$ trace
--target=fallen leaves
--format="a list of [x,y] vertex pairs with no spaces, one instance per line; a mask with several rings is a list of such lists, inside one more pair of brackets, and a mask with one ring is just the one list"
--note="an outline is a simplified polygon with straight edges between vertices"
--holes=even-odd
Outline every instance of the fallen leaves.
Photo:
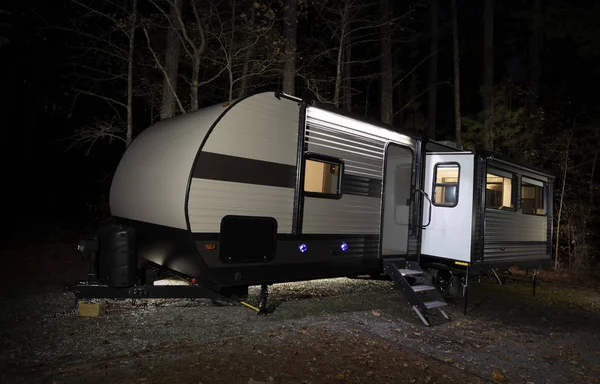
[[266,380],[267,381],[257,381],[252,378],[249,378],[248,383],[249,384],[265,384],[270,383],[274,381],[273,377],[269,376]]
[[505,378],[498,369],[494,369],[492,372],[492,380],[497,381],[495,382],[503,383],[505,382]]

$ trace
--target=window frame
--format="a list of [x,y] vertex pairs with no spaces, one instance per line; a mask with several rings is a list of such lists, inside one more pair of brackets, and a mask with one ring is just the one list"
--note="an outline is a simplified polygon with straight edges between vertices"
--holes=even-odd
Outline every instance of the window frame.
[[485,199],[485,209],[490,209],[495,210],[515,212],[518,210],[518,206],[520,202],[520,198],[519,189],[521,184],[519,179],[519,175],[514,172],[502,168],[496,167],[486,167],[485,189],[487,190],[487,175],[491,174],[498,177],[506,178],[506,177],[493,172],[496,171],[503,172],[511,175],[512,186],[511,187],[511,202],[515,206],[512,208],[509,207],[504,209],[496,208],[487,206],[487,199]]
[[[434,206],[444,208],[454,208],[458,205],[460,196],[461,167],[459,163],[455,161],[449,162],[441,162],[435,163],[434,168],[432,184],[432,195],[431,201]],[[439,165],[456,165],[458,168],[458,176],[456,184],[456,202],[451,205],[447,204],[438,204],[434,201],[436,201],[436,186],[438,186],[437,179],[437,173]],[[442,183],[438,185],[445,185]]]
[[[548,215],[548,211],[547,206],[548,203],[546,197],[546,190],[548,187],[548,182],[532,177],[521,175],[519,187],[520,187],[519,194],[519,207],[522,214],[533,216],[539,216],[543,217]],[[531,180],[535,182],[538,182],[542,184],[542,200],[544,213],[542,214],[534,213],[530,213],[524,212],[522,204],[523,196],[522,190],[523,186],[523,178]],[[535,186],[540,187],[527,181],[525,183]]]
[[[345,166],[343,159],[338,157],[312,152],[304,152],[302,163],[302,176],[301,187],[303,196],[308,197],[321,198],[338,200],[342,198],[343,194],[343,189],[342,185]],[[305,190],[306,168],[306,164],[307,160],[312,160],[317,162],[333,164],[339,165],[338,188],[336,194],[328,193],[323,193],[307,191]]]

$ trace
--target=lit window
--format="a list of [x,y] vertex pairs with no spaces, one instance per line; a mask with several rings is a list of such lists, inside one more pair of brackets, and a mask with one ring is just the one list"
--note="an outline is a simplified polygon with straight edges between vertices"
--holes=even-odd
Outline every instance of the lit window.
[[521,184],[521,209],[524,214],[541,215],[545,215],[544,200],[544,184],[543,182],[523,177]]
[[434,172],[434,181],[433,204],[437,206],[453,207],[457,205],[458,201],[458,192],[460,168],[458,163],[440,163],[435,165]]
[[516,179],[514,175],[504,174],[506,175],[500,175],[501,172],[487,172],[486,183],[486,194],[485,196],[486,208],[509,210],[515,210],[516,191],[515,189],[517,185]]
[[305,159],[305,171],[304,190],[307,195],[318,197],[338,197],[341,193],[341,184],[342,166],[341,162],[331,159],[327,159],[320,156],[311,155]]

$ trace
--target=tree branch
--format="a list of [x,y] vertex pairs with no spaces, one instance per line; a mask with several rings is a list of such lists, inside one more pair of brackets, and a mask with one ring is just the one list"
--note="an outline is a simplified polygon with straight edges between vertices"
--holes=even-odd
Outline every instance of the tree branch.
[[165,78],[171,92],[172,92],[176,102],[177,102],[178,106],[183,114],[187,113],[186,112],[167,74],[165,69],[161,63],[155,52],[152,48],[150,41],[149,35],[147,30],[144,26],[143,31],[147,41],[147,45],[155,61],[157,66],[159,67],[163,74],[164,78]]

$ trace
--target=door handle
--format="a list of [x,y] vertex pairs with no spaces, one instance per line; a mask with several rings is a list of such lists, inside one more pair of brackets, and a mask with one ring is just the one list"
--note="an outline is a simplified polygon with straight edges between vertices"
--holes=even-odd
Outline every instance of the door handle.
[[431,222],[432,212],[432,202],[429,197],[423,190],[417,189],[416,188],[415,192],[421,193],[428,202],[429,204],[428,217],[428,221],[426,225],[422,225],[420,226],[423,230],[424,229],[429,226]]

